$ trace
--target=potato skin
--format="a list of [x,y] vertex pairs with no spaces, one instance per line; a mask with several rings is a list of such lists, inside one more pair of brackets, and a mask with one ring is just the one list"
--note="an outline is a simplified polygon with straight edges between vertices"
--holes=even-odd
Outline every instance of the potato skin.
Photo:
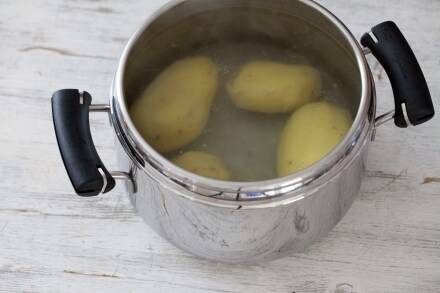
[[209,119],[210,111],[218,86],[218,69],[211,59],[204,57],[190,57],[176,62],[163,71],[150,85],[139,99],[130,108],[131,117],[137,129],[147,142],[155,149],[162,154],[178,150],[196,139],[203,131]]
[[309,104],[298,109],[291,117],[287,123],[284,130],[279,144],[277,158],[277,172],[279,177],[286,176],[306,168],[312,165],[330,153],[343,139],[351,127],[352,121],[349,113],[341,108],[326,102],[318,102]]
[[286,113],[291,112],[303,105],[311,102],[318,98],[321,92],[321,88],[322,84],[320,72],[315,68],[308,66],[289,65],[266,61],[251,61],[243,66],[234,73],[227,83],[226,87],[229,95],[232,101],[238,108],[261,113]]
[[178,166],[190,172],[206,177],[226,181],[228,181],[232,178],[231,173],[221,160],[216,156],[200,152],[188,152],[184,154],[173,159],[172,162]]

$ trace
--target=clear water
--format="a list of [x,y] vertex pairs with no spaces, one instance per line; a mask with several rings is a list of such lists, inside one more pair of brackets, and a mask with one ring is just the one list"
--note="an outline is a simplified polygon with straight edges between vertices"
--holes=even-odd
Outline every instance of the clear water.
[[318,68],[321,72],[323,80],[323,89],[320,99],[328,101],[348,109],[348,99],[341,83],[332,73],[332,69],[327,68],[320,62],[307,57],[307,53],[263,43],[250,42],[234,43],[212,44],[199,49],[193,55],[209,56],[218,65],[220,72],[220,86],[211,111],[210,120],[202,135],[195,141],[181,150],[168,155],[170,159],[179,154],[189,151],[201,151],[215,155],[222,159],[231,171],[233,175],[233,180],[244,182],[266,180],[276,178],[276,153],[282,131],[291,114],[261,114],[239,109],[233,105],[225,89],[225,84],[232,73],[245,63],[254,60],[266,60],[287,64],[310,65]]

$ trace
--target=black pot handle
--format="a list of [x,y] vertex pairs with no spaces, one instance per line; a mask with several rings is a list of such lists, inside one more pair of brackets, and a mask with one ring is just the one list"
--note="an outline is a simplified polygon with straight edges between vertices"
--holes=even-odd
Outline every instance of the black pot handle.
[[415,126],[424,123],[434,117],[435,113],[433,104],[428,86],[421,68],[411,48],[402,33],[394,22],[387,21],[372,28],[371,32],[364,34],[360,41],[362,45],[369,48],[373,54],[383,66],[389,77],[393,89],[395,101],[395,123],[397,127],[405,128],[411,125]]
[[96,196],[102,193],[106,193],[112,190],[115,186],[115,181],[100,159],[93,142],[90,130],[89,119],[89,114],[92,98],[90,94],[86,92],[81,92],[75,89],[64,89],[54,93],[52,97],[52,107],[53,119],[57,141],[66,170],[76,193],[80,196],[87,197]]

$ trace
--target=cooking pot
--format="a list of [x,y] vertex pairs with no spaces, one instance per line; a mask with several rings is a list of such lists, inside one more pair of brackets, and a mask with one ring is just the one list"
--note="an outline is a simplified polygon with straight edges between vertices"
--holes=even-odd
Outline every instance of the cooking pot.
[[[132,204],[139,215],[158,233],[180,248],[197,256],[223,262],[253,262],[271,260],[301,251],[325,235],[340,221],[354,201],[364,176],[368,147],[379,125],[393,119],[398,127],[414,126],[427,121],[435,115],[427,84],[417,60],[403,35],[393,22],[386,22],[376,26],[362,37],[360,45],[343,23],[323,7],[313,1],[299,0],[174,0],[158,11],[139,28],[129,41],[121,57],[112,86],[109,105],[93,105],[91,94],[72,89],[57,91],[52,98],[53,116],[57,140],[68,175],[77,194],[86,197],[110,192],[119,178],[124,182]],[[130,118],[128,109],[132,102],[161,69],[180,58],[190,55],[197,47],[227,40],[242,40],[246,38],[297,49],[302,46],[332,66],[336,75],[351,88],[351,107],[355,117],[353,125],[343,141],[329,154],[311,167],[286,177],[258,182],[227,182],[201,177],[177,167],[156,151],[143,139]],[[109,172],[101,161],[94,147],[89,126],[89,112],[108,112],[115,135],[120,172]],[[374,82],[364,54],[373,54],[381,63],[389,76],[395,96],[395,110],[376,118],[376,102]]]

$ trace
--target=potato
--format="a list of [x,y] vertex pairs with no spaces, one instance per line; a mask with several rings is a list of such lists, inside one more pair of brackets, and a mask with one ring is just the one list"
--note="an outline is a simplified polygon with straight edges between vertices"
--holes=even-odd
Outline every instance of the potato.
[[284,64],[265,61],[253,61],[246,64],[234,73],[227,83],[226,87],[229,95],[233,103],[239,108],[251,111],[263,113],[286,113],[291,112],[303,105],[313,101],[320,95],[321,89],[321,76],[319,71],[309,66],[288,65]]
[[208,121],[211,109],[218,85],[218,69],[211,59],[204,57],[191,57],[176,62],[163,71],[149,86],[138,100],[137,99],[130,109],[131,117],[137,129],[147,142],[160,153],[167,153],[180,149],[194,140],[202,133]]
[[188,152],[184,154],[173,159],[172,162],[178,166],[190,172],[206,177],[221,180],[227,181],[231,179],[231,173],[228,169],[220,159],[213,155],[208,154],[200,152]]
[[283,177],[306,168],[312,165],[330,153],[343,139],[349,130],[352,124],[352,120],[349,113],[341,108],[325,102],[319,102],[306,105],[297,110],[291,117],[287,123],[284,130],[279,144],[277,158],[277,170],[278,176]]

